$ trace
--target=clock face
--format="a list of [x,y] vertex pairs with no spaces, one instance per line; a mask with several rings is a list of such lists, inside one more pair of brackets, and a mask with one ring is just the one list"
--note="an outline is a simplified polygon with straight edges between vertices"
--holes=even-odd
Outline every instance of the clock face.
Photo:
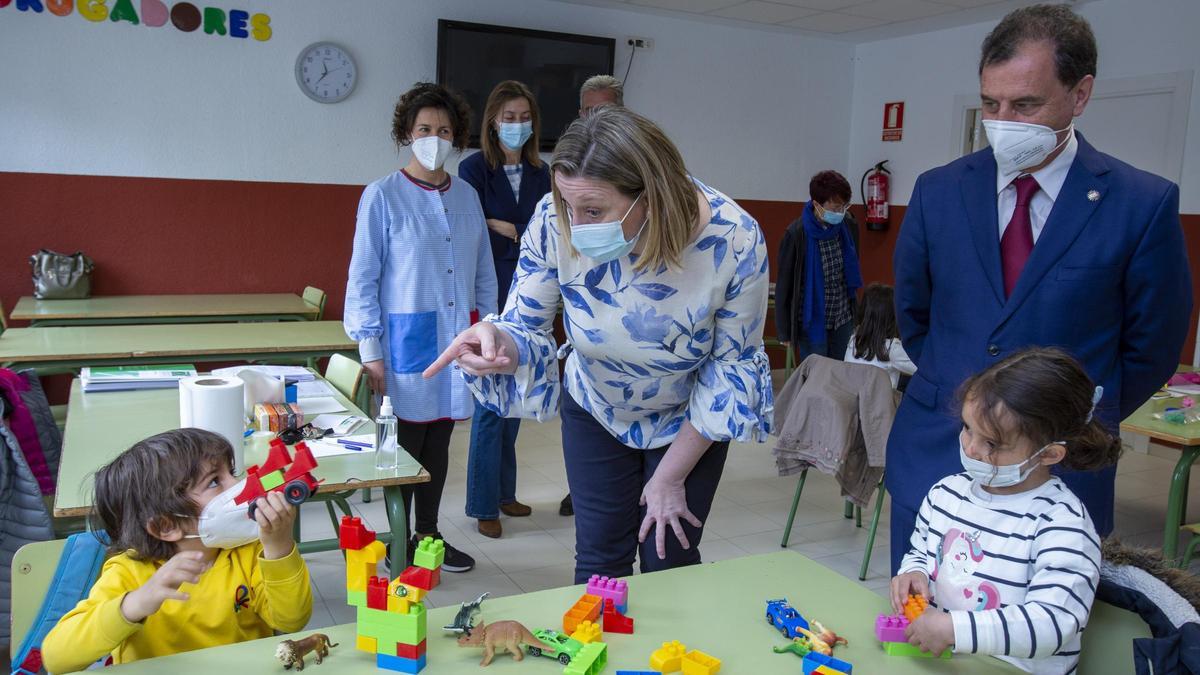
[[315,101],[323,103],[335,103],[348,97],[355,87],[357,76],[357,67],[353,59],[344,48],[329,42],[320,42],[309,46],[300,53],[296,63],[296,76],[298,84],[303,92]]

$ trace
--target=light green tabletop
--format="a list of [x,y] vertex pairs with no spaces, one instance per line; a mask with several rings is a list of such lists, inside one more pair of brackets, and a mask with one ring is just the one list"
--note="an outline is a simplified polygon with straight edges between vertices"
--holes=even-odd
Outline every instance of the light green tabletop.
[[249,360],[253,358],[326,356],[336,352],[357,353],[357,344],[345,335],[341,321],[305,321],[262,323],[134,325],[12,328],[0,334],[0,363],[44,370],[92,365],[126,365],[175,361]]
[[[849,645],[835,649],[835,656],[853,664],[855,673],[871,674],[1016,672],[1005,664],[987,657],[957,656],[948,661],[887,656],[874,638],[875,615],[888,610],[884,598],[794,552],[786,551],[630,577],[628,613],[635,621],[634,635],[603,634],[608,647],[608,664],[602,672],[649,669],[649,654],[664,641],[675,640],[722,660],[720,674],[801,673],[801,658],[789,653],[773,654],[772,647],[788,644],[765,620],[765,600],[786,597],[806,617],[817,620],[849,639]],[[428,611],[427,668],[422,673],[561,673],[563,667],[546,657],[527,656],[520,664],[507,654],[499,655],[486,670],[479,670],[482,649],[460,647],[441,627],[451,622],[458,605]],[[273,653],[280,638],[267,639],[138,662],[120,667],[124,673],[211,673],[232,665],[251,673],[283,672]],[[582,587],[576,586],[484,600],[480,619],[486,623],[505,619],[518,620],[531,630],[545,627],[561,629],[563,613],[581,596]],[[321,667],[306,658],[306,671],[311,667],[316,675],[377,673],[374,655],[356,651],[354,626],[349,624],[320,630],[339,644]],[[454,583],[443,573],[442,583]]]
[[[58,517],[84,515],[90,511],[93,502],[92,483],[94,472],[136,442],[149,436],[179,427],[178,388],[131,391],[82,392],[80,379],[72,383],[53,514]],[[377,472],[374,465],[374,453],[367,452],[321,457],[314,476],[323,482],[317,492],[323,492],[372,487],[383,487],[429,481],[429,475],[408,453],[401,451],[401,467],[393,472]],[[259,464],[267,458],[265,448],[255,449],[246,444],[245,465]],[[334,396],[351,414],[365,415],[350,401],[335,391]],[[372,433],[374,425],[370,423],[360,429],[360,433]]]
[[299,320],[311,320],[317,317],[319,308],[293,293],[271,294],[193,294],[106,296],[69,300],[39,300],[30,296],[21,297],[10,316],[15,320],[28,320],[44,325],[81,322],[127,323],[193,320],[200,321],[270,319],[289,318]]

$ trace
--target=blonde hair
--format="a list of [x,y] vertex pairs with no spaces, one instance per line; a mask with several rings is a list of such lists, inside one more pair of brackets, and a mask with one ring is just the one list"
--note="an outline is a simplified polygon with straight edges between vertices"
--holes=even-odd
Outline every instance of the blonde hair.
[[[679,267],[681,253],[691,239],[699,214],[697,190],[676,147],[658,126],[648,119],[624,107],[604,106],[586,118],[575,120],[560,137],[550,164],[554,205],[558,214],[565,216],[567,212],[557,185],[557,176],[586,178],[607,183],[631,199],[644,194],[648,220],[642,234],[643,248],[634,269],[657,269],[664,264]],[[565,248],[572,256],[579,255],[570,242],[569,225],[561,228]],[[561,218],[559,223],[569,223],[569,219]]]
[[538,152],[540,145],[540,113],[538,105],[530,89],[523,83],[513,80],[506,80],[496,85],[487,99],[481,124],[480,141],[484,159],[491,168],[495,169],[503,163],[505,155],[494,124],[504,105],[513,99],[524,98],[528,101],[531,113],[532,135],[521,150],[522,158],[534,167],[540,167],[542,162]]
[[583,95],[588,92],[595,91],[611,91],[614,95],[614,104],[618,106],[624,106],[623,95],[623,84],[621,80],[610,75],[594,75],[586,80],[581,87],[580,94],[580,105],[583,106]]

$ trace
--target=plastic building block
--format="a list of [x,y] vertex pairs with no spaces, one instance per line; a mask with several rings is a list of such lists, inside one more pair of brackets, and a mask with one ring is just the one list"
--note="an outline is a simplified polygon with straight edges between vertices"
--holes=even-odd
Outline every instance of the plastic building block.
[[365,589],[364,591],[348,590],[347,591],[347,604],[351,606],[360,607],[365,607],[367,606]]
[[852,671],[852,664],[833,657],[815,652],[812,652],[805,656],[803,663],[803,672],[807,675],[811,673],[820,673],[828,675],[851,675]]
[[363,525],[360,517],[343,516],[341,522],[339,530],[339,548],[349,550],[358,550],[375,541],[376,533]]
[[603,626],[604,632],[631,634],[634,632],[634,620],[624,615],[616,610],[612,599],[604,599]]
[[361,635],[356,636],[356,649],[372,654],[377,653],[377,638]]
[[581,621],[595,621],[599,618],[602,606],[600,597],[585,593],[563,616],[563,629],[565,633],[570,634],[574,632]]
[[908,642],[904,631],[910,622],[907,618],[901,615],[884,615],[880,614],[877,618],[875,625],[875,631],[878,640],[882,642]]
[[591,621],[581,621],[570,637],[584,644],[600,640],[602,631],[601,626]]
[[[586,592],[600,597],[607,600],[611,599],[615,606],[622,607],[627,605],[628,590],[627,582],[617,579],[613,579],[606,576],[592,575],[586,586]],[[623,609],[619,611],[624,613]]]
[[633,671],[635,670],[618,670],[615,675],[662,675],[659,671],[641,670]]
[[380,653],[376,653],[376,665],[378,669],[407,673],[419,673],[427,664],[427,659],[425,655],[421,655],[418,659],[411,659]]
[[436,540],[431,537],[425,537],[418,545],[414,552],[413,565],[432,570],[439,569],[444,561],[445,553],[443,540]]
[[423,567],[414,566],[410,566],[403,571],[399,578],[400,582],[426,591],[430,591],[440,583],[440,568],[431,569]]
[[684,675],[712,675],[718,672],[721,665],[721,661],[712,656],[698,650],[692,650],[684,655],[681,660],[681,668]]
[[426,640],[423,640],[417,645],[398,643],[396,647],[396,656],[409,659],[418,659],[426,654],[427,644]]
[[649,664],[652,669],[665,673],[672,673],[681,669],[681,662],[686,650],[686,646],[677,641],[663,642],[662,647],[651,653]]
[[368,579],[377,574],[378,563],[383,560],[386,554],[386,548],[382,542],[377,540],[358,550],[346,550],[346,582],[348,590],[365,591]]
[[426,639],[427,633],[426,611],[422,604],[415,603],[411,605],[408,615],[361,607],[357,609],[357,633],[377,638],[381,644],[379,646],[380,650],[391,654],[395,648],[388,648],[386,643],[405,644],[415,645]]
[[607,645],[602,642],[593,642],[584,645],[563,671],[563,675],[595,675],[601,672],[607,661]]
[[388,581],[386,577],[371,576],[368,581],[367,586],[367,606],[372,609],[387,610],[389,609],[387,586]]
[[906,642],[882,642],[884,650],[888,655],[895,656],[902,656],[932,658],[950,659],[952,652],[948,649],[939,656],[936,656],[931,653],[922,651],[919,647],[910,644]]
[[927,600],[922,595],[914,594],[910,594],[904,605],[903,611],[904,615],[910,622],[915,620],[924,613],[928,606]]

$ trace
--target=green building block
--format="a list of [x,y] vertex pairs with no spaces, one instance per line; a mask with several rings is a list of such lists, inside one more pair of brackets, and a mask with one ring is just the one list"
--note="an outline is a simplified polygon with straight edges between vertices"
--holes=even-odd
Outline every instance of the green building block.
[[917,646],[901,642],[883,642],[884,651],[891,656],[902,656],[932,658],[940,658],[946,660],[951,658],[952,652],[948,649],[939,656],[923,651]]
[[283,471],[274,471],[264,476],[260,476],[260,481],[264,491],[270,491],[283,484]]
[[347,589],[347,604],[350,606],[367,608],[366,595],[366,591],[356,591]]
[[603,669],[607,661],[607,644],[598,641],[585,644],[566,667],[563,671],[563,675],[595,675]]
[[431,537],[425,537],[419,544],[415,550],[413,564],[418,567],[433,570],[440,568],[444,561],[445,553],[443,540],[435,540]]
[[[381,646],[386,642],[413,645],[418,644],[427,637],[426,611],[423,604],[414,603],[407,614],[374,609],[363,606],[357,607],[357,634],[376,638]],[[391,654],[395,654],[394,645]]]

